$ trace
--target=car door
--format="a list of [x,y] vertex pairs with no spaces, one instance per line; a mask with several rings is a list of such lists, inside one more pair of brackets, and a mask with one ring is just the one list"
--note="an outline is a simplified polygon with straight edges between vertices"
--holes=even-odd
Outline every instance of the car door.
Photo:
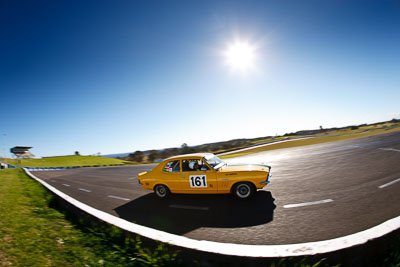
[[181,184],[180,182],[182,178],[181,175],[181,165],[180,160],[172,160],[168,162],[167,162],[163,168],[162,173],[162,177],[159,182],[159,183],[164,184],[167,186],[172,193],[179,192],[181,189]]
[[[182,162],[182,167],[181,178],[182,176],[181,185],[182,193],[212,193],[217,191],[217,185],[216,174],[214,170],[208,166],[205,162],[200,159],[183,159]],[[197,167],[192,167],[193,163],[197,163]]]

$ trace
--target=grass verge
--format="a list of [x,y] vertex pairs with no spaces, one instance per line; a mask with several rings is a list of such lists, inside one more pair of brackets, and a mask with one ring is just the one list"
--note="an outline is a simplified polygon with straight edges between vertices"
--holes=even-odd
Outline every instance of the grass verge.
[[20,169],[9,169],[0,171],[0,266],[113,266],[155,266],[176,265],[176,253],[169,253],[165,245],[161,244],[153,249],[143,248],[141,240],[133,236],[128,236],[119,229],[111,226],[95,227],[87,225],[78,220],[67,220],[67,216],[55,208],[56,202],[53,195],[48,192],[39,184],[32,180]]
[[131,164],[132,162],[117,159],[95,156],[60,156],[58,157],[48,157],[37,159],[20,159],[19,162],[14,159],[7,159],[7,163],[15,166],[34,167],[57,167],[80,166],[89,166],[102,165],[125,164]]
[[321,136],[305,139],[293,140],[286,142],[279,143],[273,144],[266,146],[259,147],[226,155],[218,156],[223,159],[230,158],[247,155],[260,152],[278,149],[289,148],[301,146],[311,145],[332,142],[347,140],[366,137],[371,136],[393,132],[400,131],[400,127],[390,129],[386,128],[374,129],[370,129],[369,131],[355,132],[348,132],[340,134]]

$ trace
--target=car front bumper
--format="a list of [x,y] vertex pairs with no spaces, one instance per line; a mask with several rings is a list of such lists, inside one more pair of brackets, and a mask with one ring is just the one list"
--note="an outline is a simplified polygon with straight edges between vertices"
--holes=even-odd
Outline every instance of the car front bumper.
[[260,182],[260,184],[265,185],[269,184],[270,182],[270,180],[271,174],[269,173],[267,178],[266,181]]

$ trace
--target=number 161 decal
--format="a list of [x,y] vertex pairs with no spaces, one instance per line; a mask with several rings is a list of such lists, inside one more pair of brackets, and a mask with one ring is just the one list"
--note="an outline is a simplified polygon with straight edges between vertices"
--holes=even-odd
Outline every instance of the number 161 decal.
[[193,188],[206,188],[207,186],[207,180],[206,175],[190,175],[190,187]]

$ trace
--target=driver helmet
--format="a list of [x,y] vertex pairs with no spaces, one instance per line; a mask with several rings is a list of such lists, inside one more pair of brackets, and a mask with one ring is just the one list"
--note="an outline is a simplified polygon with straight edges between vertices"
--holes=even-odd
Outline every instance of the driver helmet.
[[195,161],[191,161],[189,164],[189,168],[192,169],[194,169]]

